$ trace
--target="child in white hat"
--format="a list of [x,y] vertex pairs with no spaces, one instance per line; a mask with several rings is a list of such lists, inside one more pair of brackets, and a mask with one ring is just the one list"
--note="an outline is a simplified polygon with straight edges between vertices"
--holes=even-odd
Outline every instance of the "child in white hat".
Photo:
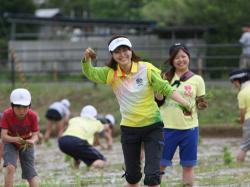
[[96,119],[97,111],[95,107],[91,105],[88,105],[83,107],[80,113],[80,116],[72,118],[70,120],[67,128],[63,134],[58,140],[59,147],[61,151],[70,156],[74,158],[76,168],[78,168],[81,161],[85,163],[88,167],[99,168],[105,167],[104,166],[106,159],[98,150],[93,147],[94,142],[95,134],[102,131],[107,126],[103,126],[100,121]]
[[4,167],[6,171],[5,174],[5,186],[13,186],[14,175],[17,165],[17,161],[19,158],[22,171],[22,178],[27,180],[30,186],[34,187],[38,186],[37,173],[34,167],[34,145],[37,141],[39,132],[38,117],[36,113],[30,109],[31,103],[31,94],[27,89],[19,88],[12,91],[10,98],[11,107],[6,109],[3,113],[1,122],[1,126],[2,130],[1,135],[4,145]]

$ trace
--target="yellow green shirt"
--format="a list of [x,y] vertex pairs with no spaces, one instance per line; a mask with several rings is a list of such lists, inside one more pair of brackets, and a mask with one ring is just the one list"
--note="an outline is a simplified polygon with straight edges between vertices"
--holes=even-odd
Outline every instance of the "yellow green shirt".
[[248,81],[242,84],[240,92],[238,94],[238,105],[240,109],[246,109],[245,118],[245,119],[249,119],[250,117],[250,81]]
[[102,131],[104,127],[100,121],[93,118],[81,117],[74,117],[69,120],[69,124],[67,128],[63,134],[63,136],[67,136],[66,135],[77,137],[83,140],[86,140],[91,146],[92,144],[93,146],[95,133],[100,132]]
[[[195,103],[195,99],[197,96],[201,96],[205,95],[205,85],[204,81],[202,77],[198,75],[195,75],[190,78],[184,82],[181,82],[180,86],[177,89],[174,85],[174,89],[187,100],[195,106],[192,112],[192,116],[187,116],[183,114],[183,112],[179,106],[179,104],[173,100],[166,100],[165,102],[160,108],[161,115],[164,123],[164,128],[177,129],[181,130],[193,128],[198,126],[198,120],[197,109]],[[180,79],[176,74],[173,78],[171,83],[172,83],[176,80]]]
[[168,81],[162,79],[160,75],[160,70],[154,66],[150,63],[141,61],[137,63],[133,62],[132,63],[131,73],[127,74],[122,71],[120,67],[115,71],[111,68],[107,67],[93,67],[90,62],[83,62],[82,65],[83,72],[87,78],[95,82],[100,83],[107,84],[111,86],[120,106],[120,110],[122,118],[120,124],[124,126],[135,127],[142,127],[150,125],[157,122],[161,121],[159,109],[154,99],[154,90],[168,97],[172,95],[173,89],[169,84]]

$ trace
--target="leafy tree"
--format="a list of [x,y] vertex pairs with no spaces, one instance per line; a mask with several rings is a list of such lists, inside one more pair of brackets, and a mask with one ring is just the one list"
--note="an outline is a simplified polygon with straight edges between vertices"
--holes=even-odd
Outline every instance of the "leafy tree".
[[[4,17],[4,14],[7,13],[23,13],[28,14],[26,13],[31,13],[33,14],[35,9],[35,5],[34,5],[32,0],[24,0],[26,1],[20,0],[11,0],[13,1],[0,0],[0,5],[1,3],[0,10],[0,38],[8,38],[9,36],[9,29],[10,25],[9,25]],[[18,30],[27,29],[24,27],[19,27]]]
[[209,26],[215,28],[216,32],[212,33],[209,38],[207,38],[210,43],[227,42],[235,42],[239,37],[241,33],[240,31],[241,25],[245,22],[249,22],[250,17],[248,13],[250,8],[250,2],[247,0],[229,0],[225,1],[215,0],[187,0],[183,1],[169,0],[159,0],[157,1],[152,1],[146,4],[142,9],[142,13],[145,17],[153,19],[159,22],[159,26],[171,26],[190,25]]
[[5,12],[22,13],[33,13],[35,9],[35,4],[34,6],[33,0],[24,0],[26,1],[20,0],[14,0],[8,1],[4,0],[0,0],[0,4],[1,4],[0,8],[0,12],[2,13]]
[[90,17],[90,0],[73,0],[75,1],[67,0],[47,0],[42,4],[41,4],[39,8],[60,8],[61,12],[64,16],[81,17]]
[[[35,8],[35,6],[32,0],[24,0],[26,1],[20,0],[10,0],[12,1],[4,0],[0,0],[0,48],[1,52],[0,54],[0,58],[6,58],[7,53],[3,52],[7,50],[7,44],[8,40],[10,37],[10,24],[9,24],[4,16],[7,13],[32,13],[33,15]],[[30,27],[26,26],[19,26],[18,25],[17,30],[21,32],[28,31],[30,30]]]
[[142,14],[143,15],[149,19],[157,21],[159,26],[166,27],[164,26],[182,25],[184,21],[185,16],[182,16],[188,14],[184,12],[188,11],[187,10],[187,5],[185,2],[185,1],[165,0],[160,0],[156,1],[151,1],[146,4],[141,10]]
[[127,1],[121,0],[83,0],[73,0],[75,1],[67,0],[47,0],[46,2],[39,7],[44,8],[52,8],[56,7],[60,8],[63,14],[63,15],[70,16],[89,18],[95,18],[124,19],[128,19],[135,20],[142,19],[140,8],[144,6],[150,0],[125,0]]
[[92,10],[93,14],[93,17],[100,18],[104,18],[121,19],[125,19],[134,20],[143,19],[140,9],[150,1],[148,0],[125,0],[127,1],[121,0],[115,0],[117,1],[109,0],[92,0],[91,3]]

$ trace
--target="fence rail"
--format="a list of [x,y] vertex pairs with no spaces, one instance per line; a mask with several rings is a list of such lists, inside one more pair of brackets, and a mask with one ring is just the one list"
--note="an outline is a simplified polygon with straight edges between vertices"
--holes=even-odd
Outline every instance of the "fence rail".
[[[80,48],[68,48],[52,49],[46,48],[48,49],[22,49],[0,50],[0,81],[10,81],[14,82],[20,80],[20,74],[36,81],[46,80],[41,77],[46,77],[50,81],[58,81],[62,79],[67,79],[67,76],[76,77],[68,80],[82,80],[83,76],[81,74],[80,60],[84,49]],[[240,58],[241,48],[240,44],[208,44],[204,45],[194,45],[188,46],[191,54],[191,69],[200,74],[206,79],[211,80],[218,79],[222,80],[225,79],[230,71],[238,67]],[[168,58],[168,45],[162,46],[152,46],[148,47],[142,46],[136,46],[134,50],[140,56],[151,62],[162,69],[165,68],[163,62]],[[109,60],[110,56],[106,48],[97,47],[94,48],[97,51],[98,57],[96,64],[98,66],[102,66]]]

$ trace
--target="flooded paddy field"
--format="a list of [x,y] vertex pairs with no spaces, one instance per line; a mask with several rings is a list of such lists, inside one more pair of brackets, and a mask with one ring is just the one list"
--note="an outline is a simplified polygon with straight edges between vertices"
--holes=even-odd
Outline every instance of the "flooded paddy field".
[[[104,154],[108,161],[106,167],[102,170],[89,170],[82,162],[79,169],[74,169],[72,160],[69,159],[58,149],[56,140],[52,139],[49,143],[36,146],[36,166],[39,177],[40,186],[49,187],[78,187],[82,186],[91,187],[122,187],[126,184],[125,179],[121,177],[123,174],[123,159],[121,147],[119,140],[115,142],[112,150],[101,150],[98,146],[97,148]],[[218,186],[222,187],[227,186],[250,186],[250,156],[247,156],[246,161],[241,164],[236,163],[236,155],[240,142],[240,138],[201,138],[200,141],[198,158],[199,162],[198,166],[195,169],[195,186]],[[166,172],[163,177],[161,187],[181,186],[181,181],[182,171],[179,163],[178,154],[176,154],[174,158],[174,165],[166,170]],[[19,164],[15,176],[15,186],[27,186],[26,182],[21,179],[20,165]],[[3,170],[1,167],[0,174],[0,186],[4,183]]]

